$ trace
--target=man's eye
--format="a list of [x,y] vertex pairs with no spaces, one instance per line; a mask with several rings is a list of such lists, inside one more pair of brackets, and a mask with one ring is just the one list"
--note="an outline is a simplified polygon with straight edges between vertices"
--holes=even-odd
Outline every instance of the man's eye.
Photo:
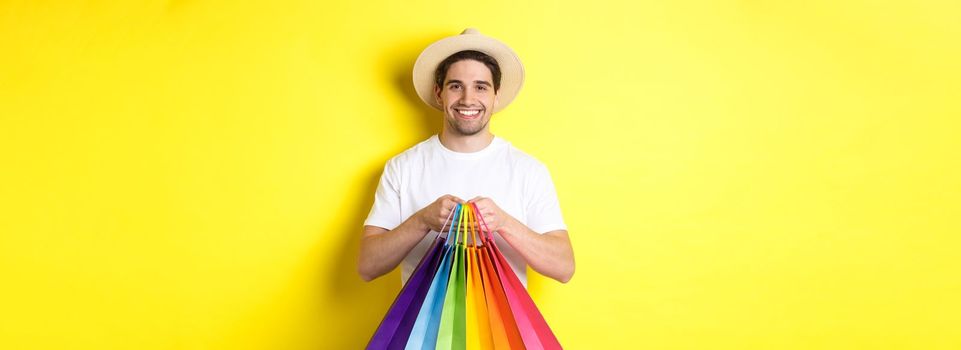
[[460,89],[460,85],[455,84],[451,84],[450,87],[450,89],[455,90]]
[[486,91],[487,89],[487,87],[483,85],[479,85],[481,86],[478,86],[478,90],[482,91]]

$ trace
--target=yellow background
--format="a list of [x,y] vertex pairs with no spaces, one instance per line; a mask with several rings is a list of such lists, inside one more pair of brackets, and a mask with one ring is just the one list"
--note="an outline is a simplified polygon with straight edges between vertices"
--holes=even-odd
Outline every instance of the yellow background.
[[409,73],[416,55],[429,43],[472,26],[513,46],[527,67],[527,83],[515,103],[493,118],[493,131],[550,166],[576,252],[577,272],[568,285],[533,277],[531,291],[562,343],[572,349],[961,349],[961,156],[961,4],[955,1],[539,1],[454,2],[432,1],[1,1],[0,8],[0,349],[346,349],[363,347],[400,287],[398,272],[366,284],[355,273],[358,238],[384,161],[438,130],[439,116],[416,99]]

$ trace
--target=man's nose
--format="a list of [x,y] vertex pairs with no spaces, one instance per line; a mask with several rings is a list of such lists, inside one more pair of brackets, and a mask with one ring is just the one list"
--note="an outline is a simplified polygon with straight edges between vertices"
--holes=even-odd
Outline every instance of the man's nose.
[[469,88],[465,88],[463,93],[462,95],[462,99],[465,101],[470,101],[474,98],[474,94],[475,94],[472,89]]

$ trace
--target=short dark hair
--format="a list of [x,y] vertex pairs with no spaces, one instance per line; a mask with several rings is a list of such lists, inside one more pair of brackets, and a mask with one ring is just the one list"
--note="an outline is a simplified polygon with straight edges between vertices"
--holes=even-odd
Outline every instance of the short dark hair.
[[435,84],[439,87],[443,87],[445,78],[450,66],[459,61],[466,60],[473,60],[484,64],[491,71],[495,93],[500,88],[501,72],[497,61],[492,57],[482,52],[473,50],[463,50],[455,53],[449,56],[440,63],[435,71]]

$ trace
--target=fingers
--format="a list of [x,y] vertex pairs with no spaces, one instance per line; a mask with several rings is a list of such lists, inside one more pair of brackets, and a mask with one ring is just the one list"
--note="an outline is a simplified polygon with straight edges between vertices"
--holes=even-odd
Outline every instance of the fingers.
[[466,201],[454,195],[446,194],[437,199],[439,201],[450,200],[460,204],[473,203],[485,202],[490,201],[490,198],[481,196],[476,196],[471,199]]
[[493,204],[490,198],[481,196],[476,196],[471,199],[466,201],[458,197],[453,195],[447,194],[437,200],[446,204],[447,201],[451,201],[458,204],[465,204],[472,203],[476,204],[480,207],[486,206],[489,204]]
[[469,201],[469,202],[474,204],[479,210],[482,215],[486,216],[493,215],[496,209],[500,209],[497,206],[490,198],[477,196]]
[[460,230],[465,233],[470,233],[470,231],[481,232],[486,232],[497,231],[492,227],[486,226],[476,222],[472,224],[451,224],[445,225],[439,230],[435,230],[438,232],[445,233],[449,231],[455,231]]
[[452,195],[444,195],[438,199],[438,203],[439,202],[443,210],[447,213],[454,208],[457,204],[461,204],[466,203],[461,199]]
[[435,203],[439,207],[438,212],[442,218],[438,220],[443,220],[447,218],[458,204],[475,204],[480,215],[488,221],[494,221],[498,211],[498,207],[494,204],[490,198],[479,196],[477,196],[467,201],[453,195],[447,194],[440,197]]
[[453,195],[448,194],[441,197],[441,198],[445,200],[449,200],[459,204],[462,204],[466,202],[462,199],[458,197]]
[[489,199],[487,197],[477,196],[473,198],[468,202],[475,203],[483,202]]

